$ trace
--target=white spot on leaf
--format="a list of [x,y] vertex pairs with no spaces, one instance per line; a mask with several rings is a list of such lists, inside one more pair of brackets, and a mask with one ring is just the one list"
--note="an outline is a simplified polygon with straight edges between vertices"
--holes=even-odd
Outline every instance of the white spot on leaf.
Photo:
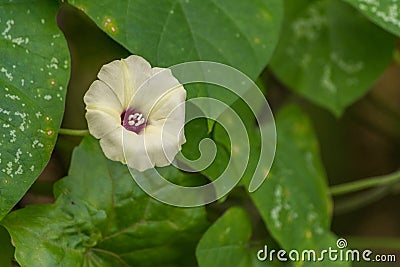
[[321,78],[321,83],[322,87],[326,89],[330,92],[332,93],[336,93],[337,91],[337,89],[335,85],[332,80],[332,71],[330,66],[329,65],[325,65],[323,70],[323,74]]
[[9,73],[6,68],[2,67],[0,70],[0,72],[5,74],[5,76],[10,80],[8,81],[12,81],[13,80],[13,76],[10,71]]

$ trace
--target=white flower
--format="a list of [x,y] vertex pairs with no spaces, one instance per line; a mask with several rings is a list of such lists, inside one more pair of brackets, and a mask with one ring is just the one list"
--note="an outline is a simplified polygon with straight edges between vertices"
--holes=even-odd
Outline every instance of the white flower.
[[186,97],[186,91],[173,75],[169,69],[157,68],[152,68],[148,62],[141,57],[133,55],[125,59],[117,60],[103,66],[98,74],[98,80],[94,81],[84,97],[87,112],[86,117],[90,133],[99,140],[104,153],[109,159],[125,163],[130,167],[142,171],[156,166],[160,167],[169,165],[175,156],[181,149],[181,145],[185,143],[183,129],[185,117],[185,109],[184,104]]

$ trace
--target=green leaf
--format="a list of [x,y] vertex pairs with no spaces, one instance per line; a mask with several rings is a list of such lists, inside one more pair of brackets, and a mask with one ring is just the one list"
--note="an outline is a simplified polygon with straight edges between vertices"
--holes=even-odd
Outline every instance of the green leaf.
[[[208,154],[213,148],[207,149],[207,147],[201,147],[201,141],[205,139],[212,139],[213,137],[208,131],[206,115],[199,110],[195,110],[189,109],[189,112],[197,112],[200,117],[196,119],[191,121],[185,125],[185,129],[186,143],[182,146],[182,156],[188,159],[191,160],[197,160],[201,157],[208,163],[213,155]],[[203,169],[204,165],[210,165],[200,172],[204,175],[210,180],[213,181],[217,179],[223,172],[226,168],[229,161],[229,156],[226,151],[224,146],[216,144],[216,154],[214,159],[211,164],[200,164],[197,161],[197,164],[191,163],[189,167],[196,170]],[[177,159],[180,159],[181,155],[178,155]],[[215,140],[210,140],[211,142],[215,142]],[[203,149],[201,154],[200,149]],[[203,163],[202,161],[199,162]]]
[[297,1],[285,0],[285,13],[286,17],[280,42],[271,62],[272,70],[283,83],[309,100],[326,108],[338,116],[342,113],[344,109],[367,92],[373,83],[390,63],[395,43],[395,37],[369,21],[352,7],[337,0],[301,0]]
[[[22,266],[186,266],[192,266],[195,260],[194,253],[195,246],[207,225],[204,208],[178,208],[166,205],[151,198],[136,185],[126,166],[106,159],[97,141],[91,137],[86,137],[78,148],[74,151],[69,175],[55,185],[56,204],[31,206],[11,213],[5,217],[3,223],[10,233],[16,246],[16,258]],[[175,182],[184,181],[191,183],[192,176],[179,172],[174,168],[162,168]]]
[[[243,175],[241,183],[242,183],[248,186],[250,184],[250,180],[253,176],[260,158],[261,142],[260,129],[257,124],[255,116],[250,108],[242,99],[239,99],[230,106],[240,118],[246,129],[247,136],[242,137],[248,139],[249,143],[250,153],[247,155],[243,155],[248,144],[246,142],[231,144],[228,134],[220,124],[216,124],[213,133],[213,137],[220,146],[225,148],[226,152],[220,148],[220,153],[216,156],[219,161],[217,166],[226,166],[230,160],[229,156],[233,147],[236,156],[241,155],[243,158],[242,164],[248,160],[246,169]],[[263,101],[255,101],[253,108],[258,112],[267,112],[262,109]],[[230,113],[222,113],[218,119],[219,120],[234,120]],[[211,176],[217,175],[213,171],[219,170],[213,167],[207,174]]]
[[0,226],[0,242],[1,246],[0,253],[0,267],[12,267],[12,262],[14,251],[14,249],[11,244],[11,240],[7,230]]
[[283,9],[281,0],[253,0],[247,1],[233,0],[157,0],[153,1],[143,0],[116,1],[110,0],[97,1],[80,0],[73,0],[69,2],[89,15],[96,23],[102,29],[131,52],[144,57],[156,66],[169,66],[179,63],[196,60],[210,60],[228,64],[234,66],[253,79],[257,77],[268,62],[275,48],[279,35]]
[[360,11],[365,15],[372,21],[386,30],[396,35],[396,36],[400,36],[400,7],[398,1],[388,0],[343,0],[349,3]]
[[272,264],[263,264],[257,260],[257,249],[255,250],[250,247],[248,243],[252,232],[252,228],[250,220],[245,211],[239,208],[231,208],[212,225],[202,237],[196,249],[196,255],[200,267],[216,266],[223,267],[229,267],[233,266],[241,267],[264,266],[272,266]]
[[67,45],[56,23],[56,16],[58,9],[58,3],[52,0],[22,1],[13,2],[2,0],[0,4],[0,55],[0,97],[1,101],[0,112],[0,220],[24,194],[44,168],[49,159],[54,146],[64,110],[66,87],[69,75],[69,57]]
[[[267,179],[259,189],[250,195],[259,211],[271,234],[286,251],[293,249],[314,249],[318,251],[322,249],[336,248],[335,237],[329,230],[332,205],[329,195],[324,171],[320,160],[317,141],[309,121],[299,108],[295,106],[287,106],[278,113],[276,120],[278,139],[277,149],[273,167]],[[330,262],[326,266],[347,266],[346,263]],[[320,262],[314,263],[310,262],[302,266],[322,266]]]

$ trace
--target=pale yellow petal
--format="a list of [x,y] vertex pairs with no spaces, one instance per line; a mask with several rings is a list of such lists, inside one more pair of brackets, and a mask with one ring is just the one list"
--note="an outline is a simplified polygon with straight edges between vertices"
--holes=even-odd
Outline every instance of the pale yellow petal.
[[123,127],[118,127],[111,132],[106,135],[101,139],[100,140],[100,144],[103,151],[107,158],[114,161],[119,161],[123,163],[125,163],[125,159],[123,150],[122,145],[122,137],[124,129]]
[[85,116],[88,123],[89,132],[95,137],[99,139],[103,137],[114,130],[119,127],[122,127],[120,122],[120,118],[118,115],[116,116],[102,110],[94,109],[88,109]]
[[125,134],[123,139],[125,156],[128,166],[136,169],[140,171],[144,171],[155,166],[160,167],[170,165],[175,156],[181,148],[181,147],[176,140],[180,137],[162,133],[161,129],[153,126],[147,126],[143,134],[137,135],[131,132]]
[[144,171],[153,167],[154,167],[154,164],[148,156],[147,153],[146,148],[144,144],[144,134],[138,135],[133,132],[125,131],[123,134],[123,149],[126,162],[128,166],[135,169],[140,171]]
[[114,91],[106,84],[102,81],[96,79],[91,85],[86,93],[84,97],[84,101],[86,105],[87,109],[96,109],[101,108],[105,109],[113,110],[113,112],[121,114],[123,110],[122,105]]
[[153,70],[152,69],[153,75],[142,84],[136,92],[132,100],[129,105],[130,107],[143,113],[147,117],[151,111],[159,101],[161,101],[164,96],[178,88],[183,88],[175,77],[174,77],[169,69],[155,68],[157,69]]
[[139,56],[133,55],[125,59],[119,60],[115,60],[103,66],[98,74],[98,78],[108,85],[115,93],[120,101],[123,107],[126,109],[134,93],[141,85],[141,84],[151,76],[151,67],[149,63],[144,59]]
[[107,64],[103,65],[98,74],[98,78],[106,84],[112,89],[122,105],[126,102],[125,98],[124,87],[125,82],[124,81],[124,77],[123,73],[122,64],[120,60],[115,60]]
[[160,98],[158,102],[153,106],[148,117],[148,121],[155,121],[164,119],[169,118],[173,119],[183,120],[185,115],[185,110],[186,90],[182,87],[184,86],[180,86],[169,92]]
[[152,69],[150,63],[140,56],[132,55],[127,58],[122,60],[126,65],[128,69],[129,75],[133,85],[133,89],[132,93],[134,94],[137,90],[147,79],[151,77],[152,73]]

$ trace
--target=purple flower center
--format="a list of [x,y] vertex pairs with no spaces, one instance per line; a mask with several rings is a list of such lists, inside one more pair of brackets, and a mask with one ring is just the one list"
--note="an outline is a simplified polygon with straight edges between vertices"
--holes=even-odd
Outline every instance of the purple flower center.
[[143,129],[145,128],[146,124],[146,120],[141,112],[137,112],[136,110],[132,109],[127,109],[122,112],[121,117],[121,125],[127,130],[135,132],[136,134],[140,134]]

